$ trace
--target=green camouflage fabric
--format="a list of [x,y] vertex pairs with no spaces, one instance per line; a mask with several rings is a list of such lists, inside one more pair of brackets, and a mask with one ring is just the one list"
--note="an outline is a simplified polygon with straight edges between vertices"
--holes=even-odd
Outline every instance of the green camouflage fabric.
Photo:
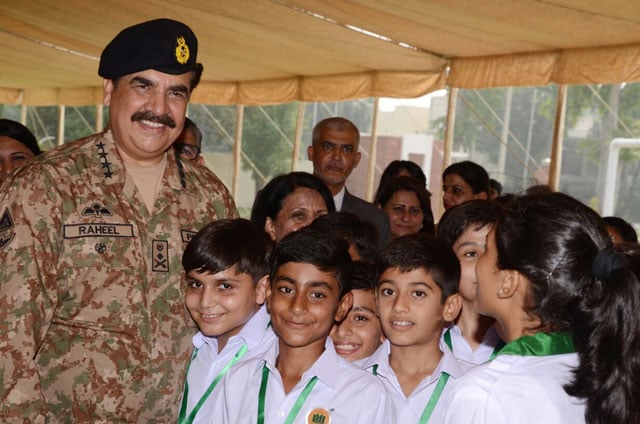
[[1,401],[0,422],[135,422],[139,423],[176,422],[186,368],[190,357],[191,339],[197,330],[183,303],[186,285],[181,263],[183,249],[194,234],[212,219],[238,217],[235,205],[223,183],[205,167],[176,159],[171,149],[168,154],[167,166],[153,212],[148,212],[131,178],[127,176],[109,130],[60,147],[37,158],[0,187],[0,394]]

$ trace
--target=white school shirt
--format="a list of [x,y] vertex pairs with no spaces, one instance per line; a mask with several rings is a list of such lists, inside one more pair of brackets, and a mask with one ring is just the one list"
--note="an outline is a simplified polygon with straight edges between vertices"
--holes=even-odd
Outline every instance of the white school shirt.
[[307,384],[314,376],[319,378],[295,418],[294,423],[303,424],[328,421],[312,421],[306,416],[314,409],[320,408],[331,414],[330,424],[371,424],[375,423],[386,424],[396,423],[388,394],[380,381],[368,372],[354,366],[336,353],[331,338],[326,339],[325,350],[312,366],[302,376],[300,381],[289,393],[285,394],[281,377],[275,365],[278,354],[278,343],[273,344],[263,359],[255,359],[244,362],[230,371],[223,380],[223,391],[211,421],[212,423],[245,424],[253,424],[257,422],[259,396],[264,364],[270,369],[265,397],[264,424],[280,424],[284,423],[298,398]]
[[[269,325],[270,319],[265,306],[262,306],[243,327],[237,335],[231,337],[220,353],[218,353],[217,337],[207,337],[199,331],[192,339],[193,343],[198,352],[189,367],[187,375],[188,389],[187,407],[186,416],[190,414],[204,393],[219,373],[232,359],[241,348],[243,344],[247,344],[247,352],[234,366],[234,367],[246,360],[257,357],[262,357],[268,347],[272,344],[276,337]],[[195,417],[193,423],[200,423],[209,422],[216,398],[221,393],[222,380],[220,380]]]
[[501,423],[518,424],[532,423],[559,424],[584,423],[585,404],[583,400],[569,396],[562,387],[572,379],[571,370],[580,363],[576,353],[554,355],[540,356],[498,355],[493,361],[477,366],[457,381],[445,401],[446,414],[444,423],[485,423],[497,424]]
[[481,364],[489,360],[490,356],[494,353],[495,347],[499,344],[504,344],[500,338],[494,325],[489,328],[485,334],[481,343],[474,351],[462,334],[460,329],[457,325],[453,325],[444,329],[441,336],[439,344],[441,350],[444,351],[448,347],[444,339],[444,335],[449,329],[453,348],[452,350],[455,357],[466,362],[474,364]]
[[411,395],[407,398],[404,394],[395,373],[389,364],[390,344],[389,340],[385,340],[363,366],[373,374],[375,366],[375,373],[384,384],[391,396],[396,418],[395,423],[407,424],[418,423],[430,398],[433,393],[438,381],[444,372],[450,375],[429,420],[430,423],[441,423],[444,415],[443,401],[454,385],[454,381],[473,365],[456,359],[448,348],[443,350],[443,356],[432,375],[424,378],[416,387]]

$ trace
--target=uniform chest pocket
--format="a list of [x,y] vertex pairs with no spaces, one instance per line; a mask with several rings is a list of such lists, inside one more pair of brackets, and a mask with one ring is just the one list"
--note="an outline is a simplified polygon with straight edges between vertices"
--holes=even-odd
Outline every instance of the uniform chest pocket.
[[72,321],[77,325],[99,329],[127,331],[126,327],[136,323],[136,315],[144,311],[144,300],[143,292],[145,269],[145,262],[139,250],[130,224],[72,224],[64,226],[64,247],[59,264],[63,276],[58,287],[59,308],[58,319]]

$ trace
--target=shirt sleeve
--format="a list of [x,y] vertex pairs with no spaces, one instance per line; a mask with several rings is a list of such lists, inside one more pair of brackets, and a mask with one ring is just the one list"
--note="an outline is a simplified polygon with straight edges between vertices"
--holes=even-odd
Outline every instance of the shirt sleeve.
[[33,189],[28,187],[47,187],[38,184],[28,185],[22,180],[13,184],[5,184],[0,205],[0,264],[0,371],[2,409],[0,413],[1,422],[40,421],[47,413],[35,359],[36,354],[44,339],[53,315],[53,307],[56,303],[56,265],[57,247],[56,238],[61,227],[54,217],[58,215],[51,199],[53,190]]

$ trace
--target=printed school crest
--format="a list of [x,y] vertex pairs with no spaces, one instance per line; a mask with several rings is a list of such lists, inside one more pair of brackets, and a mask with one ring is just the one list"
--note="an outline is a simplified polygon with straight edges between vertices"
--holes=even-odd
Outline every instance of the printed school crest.
[[0,218],[0,250],[9,245],[15,236],[15,230],[13,221],[10,213],[7,208]]
[[186,44],[185,37],[177,37],[177,46],[175,50],[176,60],[177,58],[178,63],[183,64],[187,63],[189,59],[190,55],[189,48]]
[[307,413],[306,420],[306,424],[331,424],[331,416],[330,411],[323,408],[315,408]]

